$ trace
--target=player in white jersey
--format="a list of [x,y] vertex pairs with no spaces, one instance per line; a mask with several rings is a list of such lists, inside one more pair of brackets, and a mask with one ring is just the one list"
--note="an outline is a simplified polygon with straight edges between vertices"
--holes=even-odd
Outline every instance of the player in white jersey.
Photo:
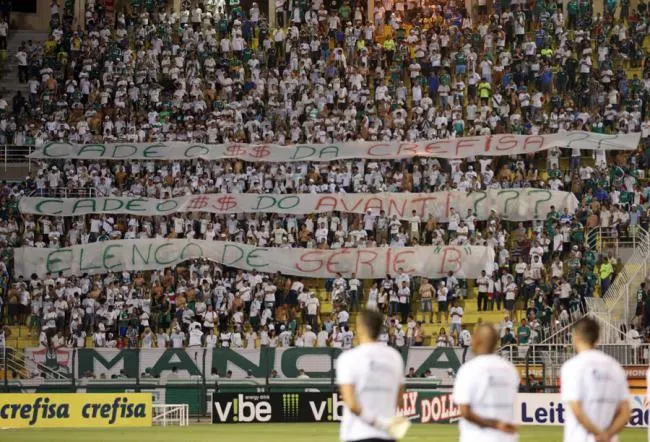
[[562,399],[567,405],[567,414],[564,430],[564,442],[613,442],[618,440],[617,435],[626,425],[630,416],[629,394],[626,374],[617,361],[595,348],[599,335],[599,325],[593,318],[585,317],[576,324],[573,334],[573,344],[578,354],[563,364],[561,372],[561,389]]
[[515,400],[520,381],[518,372],[512,363],[494,354],[498,340],[498,333],[492,325],[485,323],[477,327],[472,338],[472,351],[476,356],[468,362],[462,365],[456,377],[453,392],[454,401],[458,404],[461,416],[459,424],[460,436],[460,442],[515,442],[517,438],[517,428],[514,424]]
[[396,350],[377,341],[383,325],[382,313],[365,309],[358,316],[357,329],[360,345],[353,349],[343,352],[336,361],[336,369],[337,381],[345,406],[340,429],[340,439],[345,442],[368,442],[391,441],[403,437],[410,424],[407,419],[395,416],[398,405],[401,401],[404,384],[404,364],[401,356]]

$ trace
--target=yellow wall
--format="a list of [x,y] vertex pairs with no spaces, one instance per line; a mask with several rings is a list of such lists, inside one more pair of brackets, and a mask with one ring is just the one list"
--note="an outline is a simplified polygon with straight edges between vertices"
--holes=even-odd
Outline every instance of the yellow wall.
[[[50,2],[47,0],[37,0],[37,14],[31,14],[12,12],[11,15],[11,22],[10,24],[12,29],[42,31],[46,32],[49,31],[49,25],[50,17],[49,6]],[[62,2],[60,2],[60,6],[62,6]],[[79,1],[86,1],[84,0],[76,0]]]

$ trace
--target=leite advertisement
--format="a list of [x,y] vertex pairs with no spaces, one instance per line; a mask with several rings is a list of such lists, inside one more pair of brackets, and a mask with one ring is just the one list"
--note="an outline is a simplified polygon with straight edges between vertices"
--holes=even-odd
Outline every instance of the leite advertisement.
[[75,394],[71,393],[47,394],[35,394],[21,393],[19,394],[0,394],[0,420],[2,428],[48,428],[61,427],[70,428],[93,427],[146,427],[152,425],[152,395],[147,393],[111,394]]
[[[225,423],[306,422],[310,423],[323,422],[339,422],[343,416],[344,402],[338,393],[282,393],[256,394],[216,394],[213,399],[212,416],[213,423]],[[430,424],[453,423],[460,419],[460,411],[451,394],[446,392],[427,390],[415,390],[404,393],[402,407],[398,410],[398,414],[408,418],[414,423]],[[523,393],[517,395],[515,406],[515,423],[523,425],[564,425],[568,411],[559,394],[535,393]],[[644,395],[635,395],[630,397],[632,412],[628,427],[648,427],[648,402]]]
[[[556,393],[534,393],[532,394],[518,394],[517,401],[518,406],[516,412],[515,421],[523,425],[562,425],[565,423],[567,408],[561,399],[561,395]],[[627,426],[630,427],[643,427],[648,426],[648,402],[645,396],[639,395],[630,396],[631,416]]]

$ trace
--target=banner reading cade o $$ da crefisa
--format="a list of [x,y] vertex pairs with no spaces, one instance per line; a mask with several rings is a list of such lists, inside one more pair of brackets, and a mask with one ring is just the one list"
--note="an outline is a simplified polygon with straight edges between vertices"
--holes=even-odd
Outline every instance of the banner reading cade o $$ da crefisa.
[[92,214],[123,214],[139,216],[153,216],[184,212],[202,212],[224,214],[250,213],[310,214],[334,211],[363,214],[369,211],[377,215],[383,210],[388,217],[396,216],[400,219],[409,219],[414,211],[425,221],[431,213],[440,222],[448,221],[452,208],[463,217],[470,209],[479,220],[487,219],[493,209],[503,219],[513,221],[525,221],[545,218],[552,206],[556,211],[563,212],[566,208],[572,215],[579,205],[574,193],[532,188],[466,192],[446,191],[427,193],[325,194],[199,194],[163,199],[128,197],[66,198],[24,197],[18,202],[21,213],[56,216],[76,216]]
[[[107,427],[147,427],[152,425],[152,393],[84,393],[80,394],[68,393],[39,394],[23,393],[1,393],[0,398],[0,425],[4,428],[56,428]],[[7,441],[12,439],[7,435]]]
[[640,133],[622,134],[603,134],[581,131],[572,131],[563,133],[539,135],[519,135],[505,134],[412,142],[351,142],[328,144],[281,145],[273,144],[202,144],[178,142],[150,144],[142,143],[125,143],[74,145],[67,143],[50,143],[28,156],[33,159],[85,159],[126,161],[133,160],[216,160],[232,158],[252,162],[319,162],[361,158],[365,159],[384,160],[414,157],[433,157],[449,159],[482,156],[488,157],[534,153],[556,147],[592,150],[635,150],[640,142]]
[[386,247],[343,249],[263,248],[238,243],[215,241],[178,239],[174,240],[139,239],[106,241],[56,249],[27,247],[14,249],[15,274],[28,276],[34,273],[40,276],[62,272],[67,275],[99,274],[121,271],[156,270],[177,265],[187,260],[201,258],[206,259],[228,266],[250,271],[255,270],[267,273],[280,272],[287,275],[316,278],[333,278],[339,273],[349,275],[354,272],[361,279],[383,278],[388,274],[398,274],[401,270],[412,275],[432,278],[443,277],[451,270],[460,278],[477,278],[487,265],[495,260],[493,248],[481,246],[458,246]]

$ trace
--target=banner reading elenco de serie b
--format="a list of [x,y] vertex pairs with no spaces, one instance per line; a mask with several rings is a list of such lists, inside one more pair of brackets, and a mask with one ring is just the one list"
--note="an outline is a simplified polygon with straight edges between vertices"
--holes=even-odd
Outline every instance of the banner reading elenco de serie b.
[[492,209],[504,219],[515,221],[544,219],[552,206],[561,213],[565,208],[572,214],[577,209],[578,201],[572,193],[528,188],[480,191],[468,193],[457,191],[426,193],[331,194],[200,194],[160,200],[156,199],[133,197],[72,198],[67,199],[32,197],[21,198],[19,208],[22,213],[57,216],[77,216],[91,214],[124,214],[140,216],[164,215],[181,212],[205,212],[226,214],[243,213],[266,213],[299,214],[321,213],[333,211],[362,214],[370,210],[375,214],[383,210],[389,218],[396,214],[399,219],[410,219],[413,211],[424,220],[432,213],[438,221],[447,222],[452,208],[464,218],[471,209],[479,220],[487,219]]
[[464,158],[476,156],[496,156],[534,153],[555,147],[594,150],[635,150],[640,140],[640,133],[607,135],[581,131],[544,135],[511,135],[507,134],[415,142],[351,142],[331,144],[290,145],[286,146],[271,144],[217,144],[211,145],[182,142],[160,143],[155,144],[133,143],[73,145],[66,143],[49,143],[29,156],[34,159],[67,159],[144,160],[190,160],[195,159],[214,160],[234,158],[252,162],[259,161],[269,162],[330,161],[361,158],[381,160],[413,157]]
[[49,272],[55,274],[62,272],[68,275],[99,274],[121,271],[156,270],[176,265],[190,259],[204,258],[228,266],[250,271],[255,270],[268,273],[280,272],[290,275],[317,278],[333,278],[338,272],[349,276],[353,271],[359,278],[366,279],[382,278],[389,274],[397,274],[402,270],[408,274],[433,278],[445,276],[451,270],[460,278],[477,278],[485,267],[494,260],[494,249],[481,246],[461,246],[339,249],[331,250],[292,248],[261,248],[237,243],[199,240],[160,240],[141,239],[109,241],[56,249],[26,247],[15,249],[15,274],[28,276],[33,273],[42,276]]

